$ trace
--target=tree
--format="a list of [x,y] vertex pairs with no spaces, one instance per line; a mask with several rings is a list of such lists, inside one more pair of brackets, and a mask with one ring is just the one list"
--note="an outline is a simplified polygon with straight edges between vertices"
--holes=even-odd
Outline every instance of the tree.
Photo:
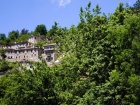
[[27,32],[30,30],[28,30],[24,28],[23,30],[22,28],[20,35],[24,35],[29,33]]
[[[135,86],[134,83],[139,82],[140,74],[139,70],[140,68],[139,64],[140,58],[139,54],[140,54],[139,48],[140,44],[139,37],[140,39],[140,16],[132,13],[130,9],[123,7],[123,4],[121,3],[113,14],[108,17],[104,15],[99,15],[100,11],[96,12],[96,11],[91,12],[90,3],[85,10],[81,9],[81,13],[80,15],[81,20],[77,28],[72,27],[64,34],[62,40],[61,39],[62,46],[60,46],[61,50],[66,57],[73,55],[71,58],[75,58],[72,64],[68,58],[67,61],[72,65],[67,67],[67,70],[77,70],[75,74],[78,73],[79,77],[75,83],[73,89],[72,87],[72,92],[67,93],[76,98],[73,98],[74,104],[84,105],[99,104],[112,105],[129,104],[140,104],[138,100],[140,100],[139,88],[140,85]],[[67,62],[63,62],[64,65]],[[133,89],[136,90],[137,91],[133,91]],[[98,11],[98,8],[96,7]]]
[[4,49],[0,49],[0,57],[1,55],[2,59],[5,59],[6,58],[6,54],[4,53],[6,53]]
[[10,70],[11,68],[8,63],[8,62],[4,60],[0,60],[0,72],[2,72]]
[[43,24],[39,25],[38,24],[36,28],[35,29],[35,33],[37,34],[46,36],[47,32],[46,26]]
[[55,38],[56,32],[58,29],[58,24],[59,23],[55,22],[51,29],[47,32],[47,37],[51,39],[53,39],[54,36]]
[[[55,86],[54,88],[56,81],[55,76],[52,71],[51,69],[51,72],[49,67],[46,67],[46,64],[36,63],[37,64],[32,64],[34,68],[31,72],[31,70],[27,70],[24,68],[21,69],[25,72],[23,72],[16,70],[12,71],[10,75],[7,75],[7,79],[4,77],[0,78],[0,84],[1,82],[0,90],[0,94],[2,94],[2,96],[4,104],[9,105],[30,105],[30,104],[35,105],[59,105],[57,95],[55,92]],[[2,80],[4,80],[4,81],[2,84]],[[2,90],[5,88],[7,90]],[[11,99],[15,98],[14,99],[14,100]],[[4,85],[3,87],[3,83]],[[1,99],[1,95],[0,97]],[[0,103],[1,105],[1,101]]]
[[138,14],[140,13],[140,0],[137,0],[132,7],[129,8],[135,13]]
[[6,39],[6,35],[4,34],[0,34],[0,40],[2,40]]
[[27,34],[22,34],[21,37],[20,35],[16,41],[19,42],[27,41],[27,39],[31,36]]
[[133,5],[135,9],[139,10],[140,8],[140,0],[137,0],[134,5]]
[[11,41],[15,41],[19,36],[19,31],[18,30],[16,31],[14,30],[10,32],[8,36],[8,37]]

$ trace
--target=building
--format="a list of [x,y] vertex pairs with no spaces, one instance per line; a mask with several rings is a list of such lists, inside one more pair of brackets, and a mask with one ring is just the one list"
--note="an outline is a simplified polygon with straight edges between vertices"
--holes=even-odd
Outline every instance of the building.
[[39,62],[41,61],[40,58],[41,57],[46,60],[47,63],[50,64],[50,62],[54,62],[56,58],[55,55],[55,44],[51,44],[45,45],[41,48],[36,46],[35,44],[40,41],[46,40],[46,39],[40,36],[31,36],[28,40],[20,43],[16,43],[11,45],[6,46],[8,45],[3,45],[2,47],[6,52],[6,60],[11,62],[22,61],[20,62],[25,61],[30,61]]
[[44,45],[43,48],[43,52],[42,57],[46,59],[47,62],[54,61],[56,60],[55,57],[56,59],[55,54],[55,44],[47,44],[49,45]]

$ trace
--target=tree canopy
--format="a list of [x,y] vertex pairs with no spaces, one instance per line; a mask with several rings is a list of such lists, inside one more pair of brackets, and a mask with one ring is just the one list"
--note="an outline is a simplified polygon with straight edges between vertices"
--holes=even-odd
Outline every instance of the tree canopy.
[[6,37],[6,35],[4,34],[0,34],[0,40],[4,40]]
[[35,33],[41,35],[45,35],[46,37],[47,31],[46,26],[43,24],[39,25],[38,24],[36,28],[35,29]]
[[8,38],[12,40],[16,40],[19,36],[19,31],[14,31],[14,30],[10,32],[8,36]]

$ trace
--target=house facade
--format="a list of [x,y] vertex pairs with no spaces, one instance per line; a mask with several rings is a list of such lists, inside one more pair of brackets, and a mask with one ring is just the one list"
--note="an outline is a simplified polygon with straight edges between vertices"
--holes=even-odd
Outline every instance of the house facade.
[[55,54],[55,44],[48,44],[50,45],[45,45],[43,46],[43,50],[42,57],[46,59],[47,62],[54,61],[56,60],[55,57],[56,59]]
[[40,58],[41,57],[46,60],[47,63],[54,62],[56,58],[55,57],[55,44],[49,44],[42,47],[42,48],[35,46],[36,43],[45,39],[39,36],[31,36],[26,42],[16,43],[11,45],[5,46],[7,45],[3,45],[2,47],[6,52],[6,58],[4,58],[8,61],[12,62],[21,61],[21,62],[24,61],[30,61],[39,62],[41,61]]

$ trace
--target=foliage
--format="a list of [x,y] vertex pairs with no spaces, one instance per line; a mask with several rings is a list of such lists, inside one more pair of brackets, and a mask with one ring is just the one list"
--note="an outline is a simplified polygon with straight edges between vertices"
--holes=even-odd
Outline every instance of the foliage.
[[7,58],[6,57],[5,50],[4,49],[0,49],[0,57],[3,59]]
[[140,0],[136,0],[136,1],[132,7],[129,8],[134,12],[134,13],[139,14],[140,10]]
[[9,68],[8,63],[6,61],[2,60],[0,60],[0,72],[7,71]]
[[3,44],[5,44],[6,39],[6,35],[4,34],[0,34],[0,42],[1,46]]
[[[20,66],[20,71],[16,70],[7,75],[0,78],[0,104],[13,105],[26,105],[30,104],[37,105],[130,105],[139,105],[140,103],[140,62],[140,13],[135,14],[132,9],[128,7],[124,7],[122,3],[119,4],[114,13],[107,16],[99,11],[101,9],[98,5],[93,10],[91,7],[91,3],[89,3],[85,9],[81,8],[80,11],[80,21],[77,27],[73,25],[70,29],[66,30],[59,28],[52,32],[55,34],[53,40],[58,46],[57,50],[59,51],[60,55],[60,64],[49,67],[46,65],[45,61],[38,63],[32,63],[31,66],[32,68],[29,70]],[[43,45],[39,42],[39,46]]]
[[35,46],[42,48],[43,46],[44,45],[48,42],[42,41],[39,42],[37,42]]
[[16,31],[12,30],[14,31],[9,32],[8,38],[13,41],[17,39],[19,36],[19,31],[18,30]]
[[53,37],[55,37],[57,29],[58,29],[58,25],[57,27],[58,23],[55,22],[51,29],[48,31],[47,36],[49,38],[53,39]]
[[17,40],[17,42],[20,42],[27,41],[28,38],[30,38],[30,35],[26,34],[24,34],[20,36],[19,37]]
[[46,37],[47,31],[46,26],[42,24],[41,25],[37,25],[37,27],[35,29],[35,33],[41,35],[45,35]]
[[22,28],[20,35],[24,35],[29,33],[27,32],[30,30],[28,30],[24,28],[23,30]]
[[0,40],[4,40],[6,37],[6,35],[4,34],[0,34]]
[[[26,70],[23,71],[25,72],[21,72],[17,70],[13,71],[10,75],[6,75],[1,78],[0,82],[2,85],[0,86],[1,93],[0,93],[3,98],[3,100],[1,100],[1,103],[3,103],[7,105],[20,105],[22,102],[22,105],[28,105],[32,104],[33,105],[37,105],[56,104],[57,102],[57,94],[55,94],[54,89],[55,78],[49,70],[49,68],[39,63],[38,63],[34,71]],[[5,90],[1,90],[2,88],[6,88],[6,92]],[[2,81],[5,80],[4,82]],[[11,82],[12,81],[14,82]],[[12,88],[13,87],[15,88]],[[6,94],[3,94],[4,93]]]
[[16,67],[14,63],[14,65],[12,65],[8,62],[5,60],[0,59],[0,72],[5,72],[9,70],[12,70],[12,68]]

